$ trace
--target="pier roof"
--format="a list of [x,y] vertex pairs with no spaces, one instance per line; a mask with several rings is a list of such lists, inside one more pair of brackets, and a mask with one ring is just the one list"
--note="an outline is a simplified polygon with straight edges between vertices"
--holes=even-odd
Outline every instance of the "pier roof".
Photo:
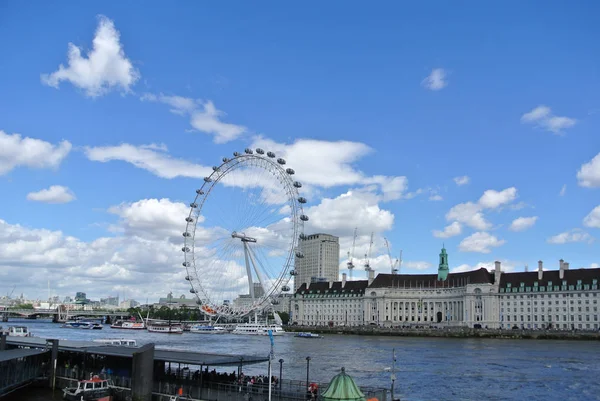
[[17,358],[22,358],[42,354],[48,351],[37,349],[12,349],[10,350],[5,350],[0,352],[0,362],[8,361]]
[[[245,355],[233,354],[218,354],[181,350],[155,349],[154,354],[154,360],[168,362],[194,365],[215,366],[238,366],[241,362],[245,365],[267,362],[269,360],[268,356]],[[59,351],[75,352],[100,355],[132,358],[134,353],[139,351],[138,347],[128,347],[100,345],[94,342],[79,341],[59,340]],[[46,339],[38,337],[7,337],[7,344],[17,346],[37,347],[39,348],[46,347]]]

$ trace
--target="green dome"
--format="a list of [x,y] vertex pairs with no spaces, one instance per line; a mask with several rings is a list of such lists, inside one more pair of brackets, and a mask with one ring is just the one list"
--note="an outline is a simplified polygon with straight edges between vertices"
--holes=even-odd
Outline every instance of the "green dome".
[[335,376],[331,381],[326,391],[322,395],[322,399],[326,401],[365,401],[365,396],[355,383],[351,377],[345,373],[345,369],[341,368],[341,373]]

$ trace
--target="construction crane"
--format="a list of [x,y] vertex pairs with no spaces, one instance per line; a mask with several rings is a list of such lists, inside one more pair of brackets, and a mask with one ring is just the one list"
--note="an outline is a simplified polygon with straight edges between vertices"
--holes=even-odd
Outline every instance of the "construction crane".
[[384,240],[387,250],[390,263],[391,270],[391,274],[397,274],[399,270],[398,267],[400,263],[401,257],[400,255],[400,259],[393,260],[391,253],[389,244],[388,240],[384,236]]
[[397,273],[399,274],[401,269],[402,261],[403,261],[402,258],[402,250],[400,250],[400,253],[397,266]]
[[368,253],[365,254],[365,265],[364,263],[365,271],[370,272],[372,269],[370,265],[370,260],[369,260],[371,253],[373,242],[373,233],[371,233],[370,242],[369,246]]
[[357,235],[357,228],[355,228],[354,231],[352,247],[351,251],[348,251],[348,258],[347,267],[349,271],[349,274],[351,280],[352,278],[352,273],[355,266],[353,262],[355,247]]

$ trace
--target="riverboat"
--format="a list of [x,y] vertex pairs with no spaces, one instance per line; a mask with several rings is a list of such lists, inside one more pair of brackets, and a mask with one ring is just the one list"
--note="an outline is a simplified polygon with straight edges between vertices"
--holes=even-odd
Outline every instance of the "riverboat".
[[31,337],[34,335],[30,332],[29,332],[27,327],[25,326],[9,326],[8,328],[4,330],[0,330],[9,336],[20,337]]
[[140,322],[132,320],[117,320],[115,323],[111,324],[110,328],[117,329],[142,330],[147,328],[144,322]]
[[70,401],[113,401],[112,393],[112,389],[108,381],[109,380],[102,379],[98,376],[93,376],[90,380],[80,380],[77,387],[71,387],[63,389],[63,399]]
[[120,339],[116,339],[112,338],[114,339],[94,339],[93,342],[100,343],[103,345],[120,346],[132,347],[136,347],[137,343],[135,339],[126,339],[122,338]]
[[85,321],[69,321],[60,326],[63,328],[84,329],[91,329],[98,330],[103,328],[102,324]]
[[183,326],[178,323],[173,323],[156,322],[152,323],[148,323],[147,328],[148,332],[162,333],[169,334],[183,334]]
[[308,332],[300,332],[296,334],[295,337],[302,338],[312,338],[310,339],[319,338],[323,338],[322,336],[316,333]]
[[227,333],[227,330],[223,327],[219,326],[205,325],[195,324],[197,325],[192,325],[190,328],[190,332],[200,334],[223,334]]
[[269,331],[271,331],[273,336],[278,336],[286,334],[281,326],[273,324],[271,325],[256,323],[246,323],[242,324],[238,324],[232,332],[233,334],[248,335],[269,335]]

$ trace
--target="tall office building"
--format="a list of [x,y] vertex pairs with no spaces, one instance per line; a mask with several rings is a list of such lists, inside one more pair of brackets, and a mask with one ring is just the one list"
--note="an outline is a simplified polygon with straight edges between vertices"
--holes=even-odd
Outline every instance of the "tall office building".
[[312,282],[325,281],[339,281],[339,238],[328,234],[319,233],[306,236],[300,240],[300,248],[304,256],[303,258],[296,258],[295,263],[295,269],[297,273],[294,279],[294,290],[296,290],[304,283],[308,284]]

